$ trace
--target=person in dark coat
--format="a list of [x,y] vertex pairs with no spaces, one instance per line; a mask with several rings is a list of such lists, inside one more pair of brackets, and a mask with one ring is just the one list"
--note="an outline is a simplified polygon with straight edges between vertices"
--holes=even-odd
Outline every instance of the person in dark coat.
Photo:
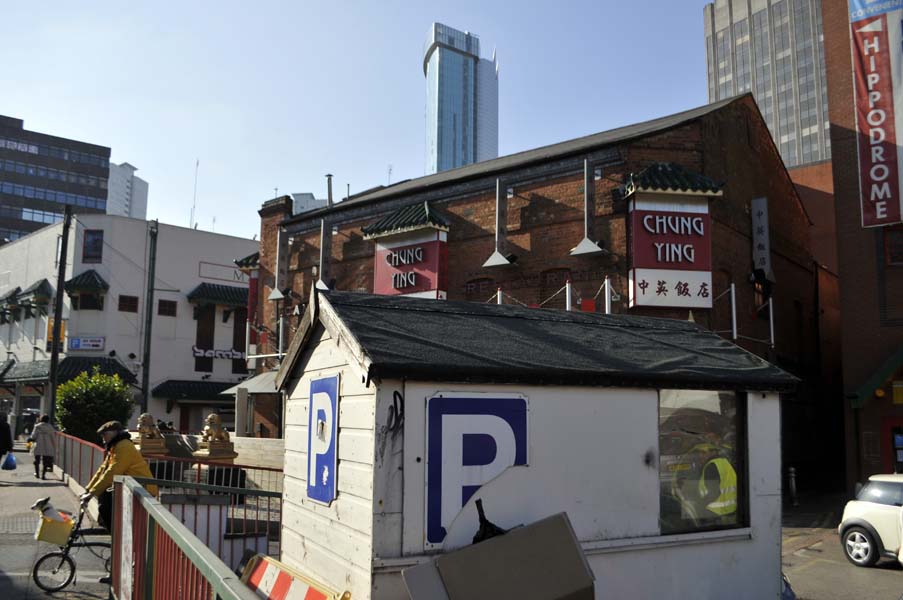
[[2,463],[7,453],[13,451],[13,439],[7,415],[6,413],[0,413],[0,463]]

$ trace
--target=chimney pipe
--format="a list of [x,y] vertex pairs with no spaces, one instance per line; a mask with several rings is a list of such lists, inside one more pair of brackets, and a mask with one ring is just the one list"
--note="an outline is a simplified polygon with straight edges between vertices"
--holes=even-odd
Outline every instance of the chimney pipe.
[[333,201],[332,182],[333,174],[326,174],[328,190],[327,201],[327,207],[331,208],[333,205]]

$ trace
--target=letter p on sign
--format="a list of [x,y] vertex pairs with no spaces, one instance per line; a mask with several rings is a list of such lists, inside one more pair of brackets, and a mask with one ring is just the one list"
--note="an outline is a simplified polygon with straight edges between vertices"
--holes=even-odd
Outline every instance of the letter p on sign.
[[336,498],[337,460],[337,431],[338,409],[339,375],[311,380],[308,419],[308,457],[307,480],[307,496],[316,501],[328,504]]

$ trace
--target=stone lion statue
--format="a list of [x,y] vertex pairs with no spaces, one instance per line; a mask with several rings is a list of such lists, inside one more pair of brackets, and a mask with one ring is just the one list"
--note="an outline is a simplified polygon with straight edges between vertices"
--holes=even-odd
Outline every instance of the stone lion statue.
[[203,431],[202,442],[229,442],[229,433],[223,427],[219,416],[214,413],[209,414],[205,420],[205,426]]
[[140,439],[162,439],[163,437],[157,425],[153,416],[149,413],[142,413],[138,419],[138,430]]

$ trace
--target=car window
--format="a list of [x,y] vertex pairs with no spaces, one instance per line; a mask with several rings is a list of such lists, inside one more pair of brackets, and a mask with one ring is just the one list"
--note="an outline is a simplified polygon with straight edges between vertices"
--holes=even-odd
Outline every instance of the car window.
[[857,496],[858,500],[878,503],[888,505],[894,505],[898,506],[903,505],[903,484],[894,482],[876,481],[869,481],[862,489]]

